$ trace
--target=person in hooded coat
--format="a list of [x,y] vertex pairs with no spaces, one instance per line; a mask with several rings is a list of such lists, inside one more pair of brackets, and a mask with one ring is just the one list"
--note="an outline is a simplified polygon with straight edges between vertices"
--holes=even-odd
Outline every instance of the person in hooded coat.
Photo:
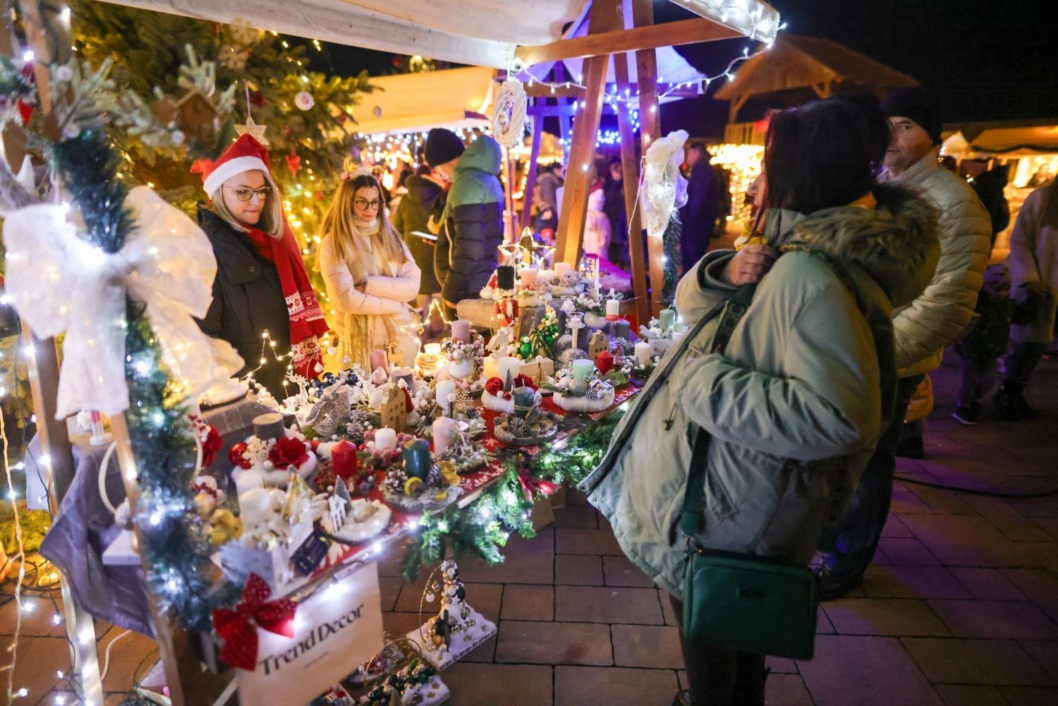
[[[610,521],[619,544],[631,560],[672,596],[676,616],[681,616],[687,538],[678,525],[692,456],[692,429],[700,428],[711,436],[706,463],[704,530],[695,538],[701,547],[779,558],[808,565],[827,517],[836,521],[893,410],[896,380],[892,327],[892,307],[912,300],[929,282],[939,255],[936,212],[926,201],[898,188],[878,185],[875,180],[889,134],[879,108],[833,98],[777,114],[770,123],[759,198],[765,207],[763,231],[768,244],[708,253],[679,283],[675,305],[689,326],[743,285],[759,281],[753,301],[733,331],[724,353],[708,353],[716,324],[708,324],[689,344],[689,352],[666,381],[650,380],[635,404],[647,406],[627,444],[611,446],[599,467],[581,484],[593,505]],[[764,656],[716,649],[683,640],[690,692],[678,695],[674,704],[764,704]],[[623,422],[613,436],[622,438]]]

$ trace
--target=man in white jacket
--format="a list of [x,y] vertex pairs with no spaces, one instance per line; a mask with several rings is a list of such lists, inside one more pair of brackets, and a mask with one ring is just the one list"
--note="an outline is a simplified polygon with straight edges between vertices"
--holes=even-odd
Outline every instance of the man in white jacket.
[[[892,134],[881,179],[918,191],[940,210],[940,259],[930,285],[910,304],[894,311],[894,335],[899,379],[893,421],[882,435],[862,477],[854,499],[839,525],[837,537],[827,539],[823,557],[817,557],[816,572],[820,582],[820,598],[826,600],[836,598],[862,583],[863,574],[873,558],[889,511],[894,478],[896,453],[907,408],[914,391],[927,372],[939,367],[944,348],[955,340],[971,320],[990,251],[991,219],[971,187],[961,178],[938,164],[938,147],[941,141],[941,121],[936,103],[920,88],[893,93],[881,106],[889,120]],[[920,428],[917,443],[922,444]]]

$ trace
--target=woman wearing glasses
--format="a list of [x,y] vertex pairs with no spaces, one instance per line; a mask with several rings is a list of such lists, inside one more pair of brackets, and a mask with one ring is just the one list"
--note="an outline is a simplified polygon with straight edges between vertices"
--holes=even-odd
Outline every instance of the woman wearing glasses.
[[218,262],[211,307],[199,325],[205,333],[230,342],[246,363],[239,375],[253,371],[253,377],[278,399],[284,398],[283,383],[288,365],[274,359],[291,351],[294,372],[311,379],[323,370],[317,337],[329,331],[310,283],[296,240],[286,223],[275,183],[270,172],[268,151],[250,135],[243,135],[214,162],[199,160],[191,169],[203,174],[204,188],[211,201],[198,204],[198,222],[210,239]]
[[365,169],[352,174],[346,173],[322,222],[323,241],[320,248],[319,265],[331,303],[337,313],[335,326],[340,345],[340,358],[345,366],[358,364],[368,371],[370,351],[390,348],[398,337],[402,325],[414,322],[416,318],[408,303],[416,299],[419,291],[421,272],[399,234],[388,219],[379,182]]

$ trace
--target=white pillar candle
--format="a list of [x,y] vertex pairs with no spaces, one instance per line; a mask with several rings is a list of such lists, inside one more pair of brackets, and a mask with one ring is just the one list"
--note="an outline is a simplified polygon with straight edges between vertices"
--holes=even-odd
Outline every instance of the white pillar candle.
[[537,275],[537,270],[533,268],[524,268],[520,270],[520,277],[523,287],[529,288],[532,287],[535,283]]
[[589,359],[577,359],[572,362],[572,376],[574,380],[580,380],[584,381],[589,379],[595,368],[595,362]]
[[442,409],[443,414],[448,415],[451,413],[452,401],[456,391],[456,386],[453,380],[446,379],[437,381],[435,388],[435,395],[437,403]]
[[470,321],[468,320],[457,319],[451,322],[451,326],[452,338],[457,341],[465,343],[470,341]]
[[498,365],[499,378],[506,383],[509,372],[512,380],[517,377],[520,372],[522,361],[515,357],[508,356],[500,359]]
[[614,320],[620,317],[620,301],[616,299],[609,299],[606,303],[606,318],[609,320]]
[[640,366],[643,367],[647,366],[650,362],[651,356],[651,346],[648,342],[640,341],[635,344],[634,351],[635,356]]
[[375,445],[377,449],[392,449],[396,447],[396,430],[387,427],[376,430],[375,435]]
[[451,443],[453,433],[456,428],[456,422],[450,418],[443,416],[438,418],[434,421],[432,426],[434,449],[434,454],[440,454],[446,451],[449,447]]
[[572,270],[572,266],[568,263],[564,262],[559,262],[554,264],[554,272],[556,276],[560,276],[569,272]]
[[441,347],[440,343],[427,343],[424,347],[424,353],[431,355],[438,356],[441,354]]
[[486,380],[495,377],[499,377],[499,367],[497,359],[491,356],[486,356],[483,361],[484,365],[484,373]]
[[675,310],[667,308],[660,311],[659,322],[662,332],[667,332],[672,328],[675,321]]

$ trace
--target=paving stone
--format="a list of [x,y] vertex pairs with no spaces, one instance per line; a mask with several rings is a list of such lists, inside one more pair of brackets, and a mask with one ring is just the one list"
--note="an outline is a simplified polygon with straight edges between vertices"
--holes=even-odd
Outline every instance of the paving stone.
[[570,555],[559,554],[555,556],[554,567],[555,584],[578,585],[604,585],[602,566],[602,560],[600,556]]
[[[877,637],[830,636],[823,635],[816,638],[815,657],[810,661],[798,663],[802,677],[817,706],[845,706],[865,703],[939,706],[941,702],[935,691],[895,638]],[[885,696],[872,702],[868,698],[873,694]]]
[[679,625],[679,620],[675,613],[669,595],[663,590],[659,592],[659,598],[662,608],[665,625]]
[[1058,681],[1058,641],[1036,641],[1022,640],[1021,645]]
[[1011,505],[1019,512],[1026,517],[1058,517],[1058,498],[1052,496],[1044,497],[1024,499],[1014,499],[1010,501]]
[[1018,642],[1010,640],[973,640],[950,638],[907,638],[902,641],[908,653],[929,680],[935,683],[951,683],[973,685],[1017,685],[1034,686],[1051,684],[1051,679],[1047,674]]
[[1012,687],[1002,687],[998,690],[1007,699],[1008,703],[1020,706],[1054,706],[1056,698],[1056,692],[1054,688]]
[[550,621],[554,619],[554,588],[550,586],[545,586],[506,584],[504,588],[501,618],[505,620],[544,621]]
[[1047,532],[1032,520],[1022,515],[1003,499],[983,496],[966,496],[966,502],[1011,540],[1036,542],[1052,540]]
[[392,577],[384,577],[380,576],[379,581],[382,610],[387,611],[394,609],[404,583],[401,579]]
[[819,609],[821,610],[817,610],[817,624],[816,631],[817,635],[830,634],[836,634],[836,630],[828,618],[825,610]]
[[791,659],[773,656],[766,656],[766,666],[770,669],[772,674],[798,674],[797,662]]
[[823,609],[838,634],[845,635],[934,636],[946,636],[950,634],[944,623],[939,620],[924,601],[908,599],[887,599],[883,600],[850,600],[824,604]]
[[604,669],[581,667],[557,666],[555,670],[555,706],[595,706],[605,704],[611,706],[625,705],[668,706],[678,687],[675,671],[659,669],[622,669],[614,668]]
[[922,500],[910,490],[907,484],[898,481],[894,483],[893,494],[891,502],[891,514],[895,514],[900,516],[921,513],[928,514],[932,512],[931,508],[925,504]]
[[555,533],[555,550],[557,554],[613,555],[618,556],[624,555],[611,530],[605,529],[586,529],[556,528]]
[[940,562],[926,547],[922,542],[915,538],[881,538],[879,545],[884,551],[892,566],[939,566]]
[[935,688],[946,706],[1008,706],[1008,702],[997,688],[988,686],[968,686],[937,684]]
[[883,528],[881,537],[912,537],[913,533],[901,522],[898,516],[894,514],[890,514],[887,519]]
[[583,506],[571,505],[556,511],[554,524],[555,528],[573,528],[594,529],[598,529],[598,514],[596,510],[589,506]]
[[603,624],[502,621],[499,627],[499,637],[496,652],[496,662],[547,664],[573,664],[599,666],[613,665],[609,626]]
[[495,653],[497,642],[497,635],[494,635],[476,648],[468,654],[461,658],[460,661],[472,662],[491,663],[495,662]]
[[766,682],[766,703],[770,706],[814,706],[815,702],[805,685],[803,678],[798,674],[776,674],[773,669]]
[[574,486],[567,485],[566,500],[568,506],[585,506],[589,505],[585,493]]
[[951,569],[952,574],[968,589],[971,598],[989,600],[1023,600],[1027,597],[997,569],[987,568],[961,568],[957,567]]
[[558,621],[634,624],[663,624],[658,589],[560,586],[556,586],[555,614]]
[[918,566],[870,566],[867,570],[863,584],[863,590],[868,598],[970,598],[971,594],[950,569],[942,567]]
[[901,520],[914,532],[917,537],[943,565],[951,567],[1020,567],[1025,565],[1024,557],[1017,544],[1011,541],[982,518],[973,516],[931,515],[907,515]]
[[479,559],[465,559],[460,564],[460,576],[465,582],[496,583],[552,584],[554,579],[554,529],[549,527],[544,529],[535,539],[527,540],[514,535],[504,549],[505,560],[502,564],[491,566]]
[[445,670],[441,677],[451,691],[451,704],[472,704],[484,706],[539,706],[552,703],[552,668],[544,666],[488,664],[477,664],[460,661]]
[[[975,514],[974,509],[961,500],[958,494],[951,491],[920,485],[913,484],[909,487],[913,493],[920,498],[931,511],[936,513],[962,515],[967,514]],[[937,474],[934,470],[934,464],[947,464],[951,462],[951,458],[945,458],[939,461],[928,459],[920,464],[928,471],[933,472],[941,480],[944,474]]]
[[1036,569],[1013,570],[1003,569],[1002,573],[1009,580],[1027,597],[1036,603],[1054,620],[1058,620],[1058,575],[1046,570]]
[[929,605],[951,630],[953,636],[988,639],[1058,639],[1058,626],[1043,613],[1033,602],[1020,601],[930,600]]
[[675,627],[660,627],[636,625],[611,625],[611,631],[615,666],[645,668],[678,669],[684,666],[680,644],[679,629]]
[[383,612],[382,616],[384,633],[388,638],[393,639],[402,637],[412,630],[420,627],[427,619],[433,615],[432,613],[420,615],[414,612]]
[[628,559],[624,556],[603,556],[604,577],[606,585],[612,586],[655,588],[654,582]]

